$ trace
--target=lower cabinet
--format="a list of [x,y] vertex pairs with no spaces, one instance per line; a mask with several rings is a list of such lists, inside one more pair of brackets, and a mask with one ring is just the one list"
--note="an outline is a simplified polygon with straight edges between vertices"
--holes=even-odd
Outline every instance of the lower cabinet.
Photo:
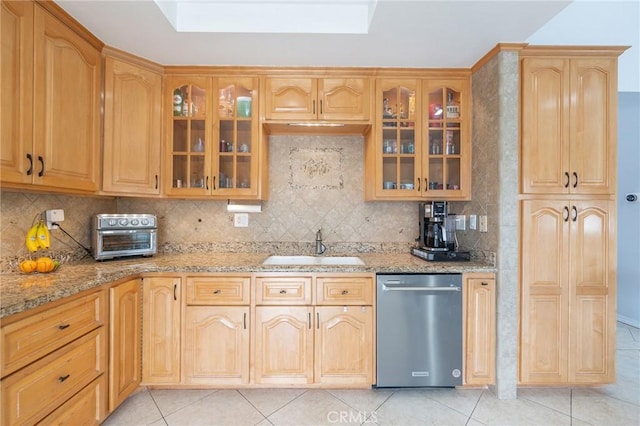
[[0,383],[1,411],[1,425],[11,425],[56,424],[72,418],[72,424],[99,424],[107,416],[107,333],[106,320],[107,302],[104,289],[83,294],[4,319],[1,323],[2,379]]
[[250,345],[249,339],[250,301],[250,289],[251,277],[247,275],[187,276],[186,281],[186,296],[185,331],[183,364],[184,384],[233,385],[249,384],[249,367]]
[[182,283],[181,278],[177,276],[165,276],[161,277],[143,277],[143,322],[142,351],[143,355],[142,368],[142,384],[178,384],[181,380],[181,371],[180,367],[181,359]]
[[[255,307],[255,383],[280,385],[301,384],[317,384],[351,386],[367,386],[373,383],[374,336],[373,323],[373,275],[317,274],[306,276],[282,274],[256,277],[255,284],[256,299],[264,305]],[[312,298],[309,291],[316,296]]]
[[115,410],[139,385],[141,381],[141,341],[142,297],[141,280],[137,278],[109,288],[110,298],[109,385],[109,411]]
[[495,380],[495,351],[496,341],[495,308],[496,288],[495,275],[491,273],[466,273],[464,277],[464,311],[466,316],[464,334],[464,384],[469,386],[494,384]]
[[221,306],[188,306],[186,310],[185,331],[184,371],[186,384],[249,384],[249,307]]

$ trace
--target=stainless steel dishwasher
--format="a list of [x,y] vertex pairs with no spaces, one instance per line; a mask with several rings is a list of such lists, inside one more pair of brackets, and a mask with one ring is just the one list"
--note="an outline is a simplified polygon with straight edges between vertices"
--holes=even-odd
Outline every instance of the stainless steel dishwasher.
[[451,387],[462,384],[462,274],[377,274],[377,387]]

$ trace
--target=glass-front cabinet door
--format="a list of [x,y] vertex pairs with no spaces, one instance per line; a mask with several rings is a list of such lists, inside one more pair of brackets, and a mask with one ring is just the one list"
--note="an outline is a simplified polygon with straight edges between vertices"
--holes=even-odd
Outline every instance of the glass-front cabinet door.
[[174,195],[207,195],[210,191],[210,136],[208,130],[211,121],[208,117],[206,105],[211,92],[211,79],[205,78],[176,78],[167,79],[167,89],[169,93],[165,96],[166,108],[170,113],[170,118],[167,122],[167,157],[168,179],[165,179],[165,193]]
[[427,124],[424,129],[423,144],[424,153],[423,158],[423,174],[422,191],[424,196],[433,199],[464,199],[470,195],[470,148],[467,122],[470,120],[468,102],[468,90],[466,80],[438,81],[423,81],[423,122]]
[[375,196],[385,198],[401,198],[414,197],[420,194],[421,189],[420,182],[421,153],[420,140],[420,122],[417,118],[419,112],[416,108],[420,100],[419,82],[415,80],[382,79],[377,81],[376,100],[376,113],[379,117],[376,121],[378,128],[376,135],[376,163]]
[[258,180],[258,163],[259,141],[257,105],[258,78],[229,77],[216,79],[217,124],[215,134],[215,144],[216,158],[214,168],[214,192],[221,195],[246,196],[253,196],[257,194]]

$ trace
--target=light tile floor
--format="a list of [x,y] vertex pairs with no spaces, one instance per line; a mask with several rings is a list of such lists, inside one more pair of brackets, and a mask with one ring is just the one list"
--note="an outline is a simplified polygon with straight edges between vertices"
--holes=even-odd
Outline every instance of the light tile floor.
[[588,388],[518,389],[518,400],[498,400],[490,390],[433,389],[429,388],[411,389],[333,390],[301,389],[175,390],[140,390],[130,397],[105,421],[104,425],[155,425],[256,425],[260,426],[301,425],[458,425],[571,425],[640,426],[640,330],[618,322],[617,345],[617,384]]

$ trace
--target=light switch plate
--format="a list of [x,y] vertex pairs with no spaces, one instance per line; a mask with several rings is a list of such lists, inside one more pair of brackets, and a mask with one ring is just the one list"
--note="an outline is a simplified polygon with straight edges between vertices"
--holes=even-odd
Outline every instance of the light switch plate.
[[487,216],[485,215],[480,215],[479,218],[479,231],[482,232],[487,232]]
[[476,230],[477,228],[477,215],[473,214],[471,215],[469,215],[469,229],[472,230]]
[[455,229],[458,230],[466,230],[466,216],[464,215],[456,215],[455,222],[456,220],[456,224]]
[[234,227],[248,227],[248,221],[249,223],[248,217],[248,213],[235,213],[234,216]]

